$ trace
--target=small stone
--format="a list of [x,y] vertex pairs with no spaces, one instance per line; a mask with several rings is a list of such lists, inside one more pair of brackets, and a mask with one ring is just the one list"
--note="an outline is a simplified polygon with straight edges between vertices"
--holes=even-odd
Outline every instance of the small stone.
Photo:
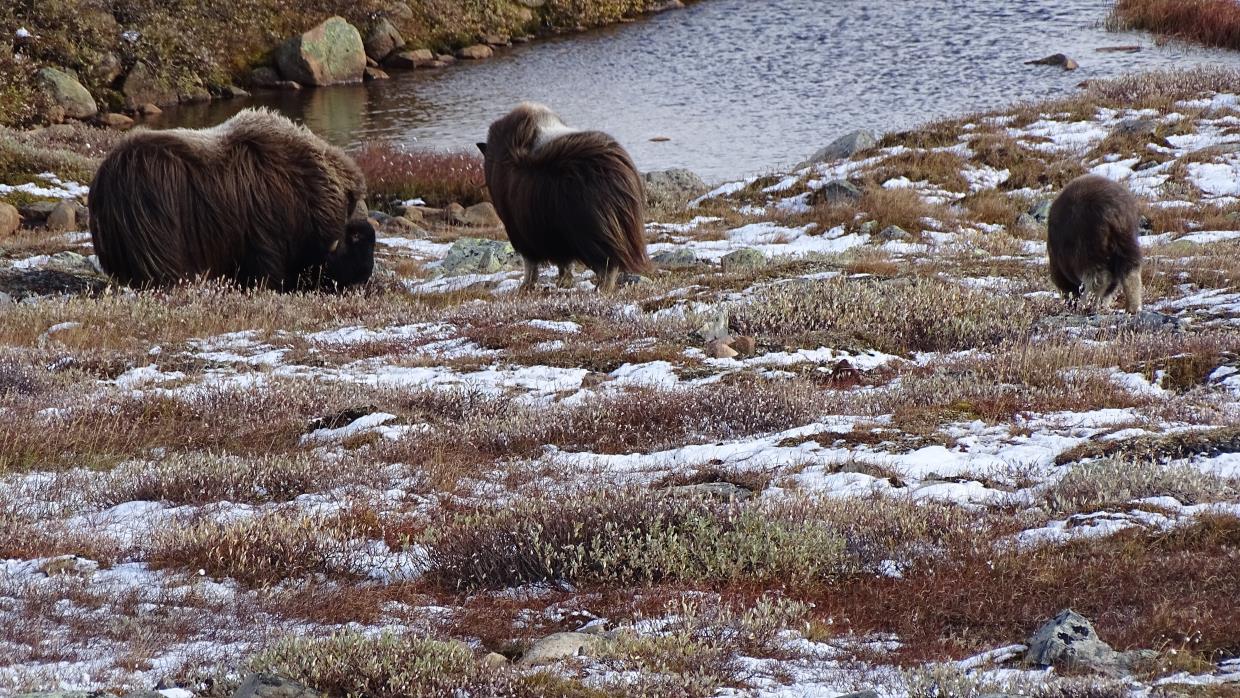
[[139,113],[146,116],[154,116],[162,113],[162,110],[156,105],[152,103],[147,103],[138,108]]
[[1153,118],[1144,118],[1136,117],[1122,120],[1112,128],[1111,135],[1124,135],[1143,136],[1153,134],[1158,128],[1160,124],[1158,120]]
[[697,330],[698,335],[707,341],[714,340],[730,341],[729,324],[729,318],[727,308],[721,308],[712,316],[705,321]]
[[892,225],[883,229],[879,234],[879,238],[886,241],[908,241],[913,238],[908,232],[898,226]]
[[371,224],[384,235],[390,236],[407,237],[424,237],[426,231],[409,219],[404,217],[389,217],[384,218],[378,225]]
[[17,208],[6,202],[0,202],[0,236],[5,236],[13,234],[21,227],[21,217]]
[[652,256],[652,262],[658,266],[674,268],[683,267],[697,266],[699,261],[696,255],[691,249],[685,248],[678,248],[676,249],[663,251]]
[[812,206],[824,203],[830,205],[854,203],[860,199],[862,195],[861,189],[847,180],[831,180],[819,188],[811,192],[808,203]]
[[460,204],[455,202],[448,205],[444,211],[445,218],[448,222],[462,225],[465,224],[464,215],[465,217],[465,208]]
[[320,698],[321,694],[296,682],[269,674],[259,673],[250,675],[234,693],[232,698]]
[[44,222],[59,203],[55,201],[35,201],[21,206],[19,210],[22,218],[31,222]]
[[1043,199],[1034,203],[1027,212],[1041,225],[1045,225],[1049,218],[1049,214],[1053,199]]
[[405,41],[394,25],[385,17],[380,17],[371,27],[363,41],[365,55],[375,61],[381,61],[392,53],[401,49],[405,46]]
[[1024,659],[1026,663],[1041,666],[1062,666],[1084,668],[1105,672],[1113,672],[1118,662],[1117,653],[1107,644],[1101,641],[1089,620],[1066,608],[1037,630],[1027,643],[1028,647]]
[[742,248],[724,255],[721,259],[722,270],[727,273],[739,270],[760,268],[767,264],[767,256],[758,250],[753,248]]
[[728,344],[728,340],[721,338],[709,340],[706,344],[705,350],[706,354],[712,358],[734,358],[740,354]]
[[756,353],[757,345],[755,339],[750,336],[742,335],[734,338],[730,346],[742,356],[750,356]]
[[502,222],[492,204],[488,202],[481,202],[465,209],[461,214],[461,222],[466,225],[477,227],[502,227]]
[[813,154],[804,165],[835,161],[849,158],[856,154],[877,146],[877,136],[870,130],[857,130],[841,136]]
[[97,118],[101,126],[115,130],[125,130],[132,127],[134,123],[133,119],[125,115],[117,113],[104,113]]
[[414,207],[407,207],[401,214],[402,217],[414,223],[421,223],[425,221],[423,211]]
[[1034,230],[1038,229],[1042,224],[1031,214],[1022,212],[1018,215],[1015,225],[1017,229]]
[[450,54],[436,54],[436,61],[447,65],[451,65],[455,63],[457,59],[454,55]]
[[238,86],[232,84],[224,86],[221,90],[221,96],[228,98],[243,98],[251,96],[250,92]]
[[60,232],[64,232],[73,230],[77,227],[76,214],[76,207],[73,202],[65,200],[56,204],[50,212],[46,220],[46,226],[49,231]]
[[576,656],[588,655],[604,642],[600,637],[588,634],[569,632],[563,632],[550,635],[536,642],[520,659],[517,664],[524,667],[541,665]]
[[481,37],[482,43],[492,46],[505,46],[511,43],[510,37],[508,35],[500,34],[486,34]]
[[647,205],[652,208],[663,206],[673,206],[684,203],[707,192],[709,188],[699,175],[682,167],[643,173],[647,201]]
[[456,58],[467,60],[478,60],[490,58],[494,55],[494,51],[490,46],[483,44],[476,44],[459,49],[456,53]]
[[481,659],[481,663],[485,666],[491,668],[498,668],[509,665],[508,658],[501,654],[494,652],[490,652]]
[[363,81],[367,82],[390,79],[389,75],[381,69],[372,67],[368,67],[364,69],[363,76]]

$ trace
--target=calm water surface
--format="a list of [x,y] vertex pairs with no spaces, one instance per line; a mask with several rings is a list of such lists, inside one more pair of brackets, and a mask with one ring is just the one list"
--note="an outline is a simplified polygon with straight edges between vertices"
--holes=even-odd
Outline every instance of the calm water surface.
[[[799,161],[841,133],[862,127],[885,131],[909,127],[936,117],[1072,92],[1079,81],[1141,70],[1204,64],[1240,65],[1240,54],[1175,45],[1158,48],[1149,35],[1107,32],[1100,26],[1110,3],[1105,0],[706,0],[687,9],[596,32],[541,41],[501,51],[494,59],[439,71],[394,72],[392,81],[288,93],[268,92],[246,99],[171,109],[158,118],[161,126],[201,126],[217,123],[243,107],[258,104],[276,107],[341,146],[383,140],[434,148],[469,148],[484,137],[488,123],[521,99],[547,102],[570,124],[609,131],[629,148],[641,169],[687,166],[714,181],[767,171]],[[1058,51],[1074,57],[1082,67],[1074,72],[1022,63]],[[1135,53],[1099,53],[1098,48],[1137,44],[1143,49]]]

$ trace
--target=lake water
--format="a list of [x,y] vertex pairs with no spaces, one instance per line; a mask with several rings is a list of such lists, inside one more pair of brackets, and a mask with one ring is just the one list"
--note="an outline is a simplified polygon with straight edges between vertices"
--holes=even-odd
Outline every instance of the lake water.
[[[590,33],[559,37],[501,50],[494,59],[437,71],[392,72],[392,81],[295,92],[261,92],[250,98],[176,108],[157,118],[160,126],[203,126],[219,122],[246,105],[260,104],[278,108],[339,145],[350,146],[374,139],[430,148],[464,149],[485,138],[487,124],[520,100],[549,103],[572,126],[609,131],[629,149],[640,168],[690,167],[712,182],[765,172],[800,161],[838,135],[857,128],[897,131],[937,117],[1072,92],[1080,81],[1134,71],[1201,64],[1240,65],[1240,54],[1178,45],[1156,46],[1150,35],[1108,32],[1101,26],[1110,3],[1104,0],[759,0],[705,0],[686,9]],[[1053,53],[1066,53],[1081,64],[1077,71],[1023,63]],[[1142,47],[1135,53],[1098,52],[1099,48],[1134,44]]]

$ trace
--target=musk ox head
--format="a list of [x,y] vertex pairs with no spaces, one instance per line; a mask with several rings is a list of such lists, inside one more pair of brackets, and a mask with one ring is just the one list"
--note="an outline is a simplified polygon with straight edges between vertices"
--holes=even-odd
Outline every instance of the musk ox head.
[[353,219],[346,224],[344,238],[329,249],[324,266],[324,278],[328,286],[341,289],[367,282],[372,274],[374,263],[374,250],[376,242],[376,231],[367,219]]

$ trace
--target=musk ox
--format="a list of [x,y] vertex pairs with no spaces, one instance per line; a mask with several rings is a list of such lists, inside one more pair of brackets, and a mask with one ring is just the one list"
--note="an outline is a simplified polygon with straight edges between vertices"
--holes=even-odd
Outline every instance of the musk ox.
[[91,183],[88,202],[92,240],[102,268],[119,282],[133,286],[163,286],[198,277],[230,279],[246,287],[266,287],[281,290],[336,289],[368,281],[372,271],[375,231],[364,218],[353,216],[366,191],[361,170],[344,152],[283,117],[262,109],[243,111],[221,124],[207,129],[138,130],[128,135],[109,152]]
[[579,262],[594,271],[599,291],[614,290],[620,272],[641,273],[649,267],[644,238],[644,191],[642,181],[629,155],[612,137],[598,131],[580,131],[570,128],[546,106],[524,102],[490,126],[486,143],[477,144],[484,156],[485,177],[496,210],[512,244],[524,261],[525,275],[521,290],[527,292],[535,286],[540,264],[553,263],[559,268],[558,286],[572,286],[572,263]]
[[1139,312],[1142,304],[1141,253],[1138,237],[1140,217],[1136,198],[1119,184],[1102,176],[1086,175],[1072,180],[1052,203],[1048,221],[1048,253],[1052,280],[1070,301],[1083,297],[1086,308],[1092,312],[1108,309],[1122,287],[1126,308],[1129,313]]

